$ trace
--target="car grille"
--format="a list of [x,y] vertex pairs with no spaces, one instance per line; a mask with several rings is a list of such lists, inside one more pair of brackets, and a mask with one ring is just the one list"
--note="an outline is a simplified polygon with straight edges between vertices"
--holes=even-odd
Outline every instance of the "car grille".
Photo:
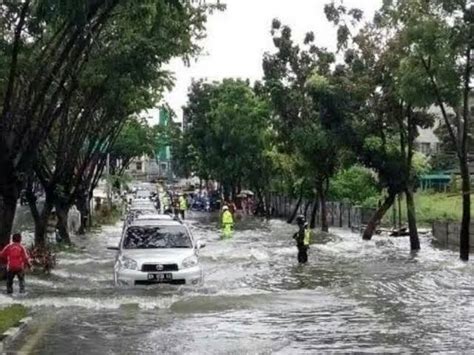
[[[143,265],[142,266],[142,271],[147,272],[154,272],[174,271],[178,271],[178,265],[176,264],[145,264]],[[159,270],[157,269],[157,265],[161,265],[163,268]]]
[[152,285],[162,283],[174,285],[183,285],[187,282],[183,279],[179,279],[179,280],[158,281],[154,280],[139,280],[135,281],[135,285]]

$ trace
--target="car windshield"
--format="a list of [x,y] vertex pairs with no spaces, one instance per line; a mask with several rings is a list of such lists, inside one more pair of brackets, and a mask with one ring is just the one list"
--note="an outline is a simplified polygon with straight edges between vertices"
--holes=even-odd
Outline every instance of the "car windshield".
[[185,227],[181,226],[170,226],[136,227],[137,226],[128,228],[126,236],[123,245],[123,249],[144,249],[167,248],[192,248],[192,243]]

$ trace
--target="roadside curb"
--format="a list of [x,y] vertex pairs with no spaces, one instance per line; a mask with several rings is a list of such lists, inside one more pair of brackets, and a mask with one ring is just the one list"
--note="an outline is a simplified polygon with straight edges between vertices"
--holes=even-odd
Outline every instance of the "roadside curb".
[[28,324],[32,319],[31,317],[26,317],[21,320],[20,320],[16,326],[10,328],[2,334],[0,334],[0,353],[3,353],[6,347],[19,336],[22,331],[26,328]]

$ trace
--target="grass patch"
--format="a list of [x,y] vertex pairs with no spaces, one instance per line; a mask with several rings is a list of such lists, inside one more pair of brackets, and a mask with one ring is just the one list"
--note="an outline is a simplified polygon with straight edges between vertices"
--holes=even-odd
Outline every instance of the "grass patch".
[[[417,211],[417,216],[421,223],[430,224],[436,220],[440,220],[461,221],[462,215],[462,196],[458,194],[455,195],[451,194],[426,194],[422,193],[417,195],[415,200]],[[474,205],[471,201],[471,216],[472,214]]]
[[[435,221],[443,220],[444,221],[455,221],[460,222],[462,217],[462,197],[460,194],[446,193],[433,193],[422,192],[415,194],[415,204],[417,220],[418,225],[428,227]],[[404,197],[401,202],[402,210],[402,222],[407,225],[406,202]],[[387,213],[384,219],[385,224],[392,224],[393,217],[393,212],[391,208]],[[474,216],[474,199],[471,203],[471,216]],[[398,212],[398,202],[396,202],[396,207]]]
[[1,309],[0,310],[0,334],[3,334],[7,330],[12,327],[17,325],[19,321],[27,316],[27,310],[24,306],[20,305],[14,305]]

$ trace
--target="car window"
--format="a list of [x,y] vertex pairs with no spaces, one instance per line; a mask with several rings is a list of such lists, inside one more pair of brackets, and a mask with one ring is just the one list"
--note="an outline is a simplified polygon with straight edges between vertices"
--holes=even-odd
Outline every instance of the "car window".
[[185,227],[181,226],[167,226],[145,227],[128,227],[126,235],[123,244],[123,249],[143,249],[166,248],[192,248],[192,242]]

